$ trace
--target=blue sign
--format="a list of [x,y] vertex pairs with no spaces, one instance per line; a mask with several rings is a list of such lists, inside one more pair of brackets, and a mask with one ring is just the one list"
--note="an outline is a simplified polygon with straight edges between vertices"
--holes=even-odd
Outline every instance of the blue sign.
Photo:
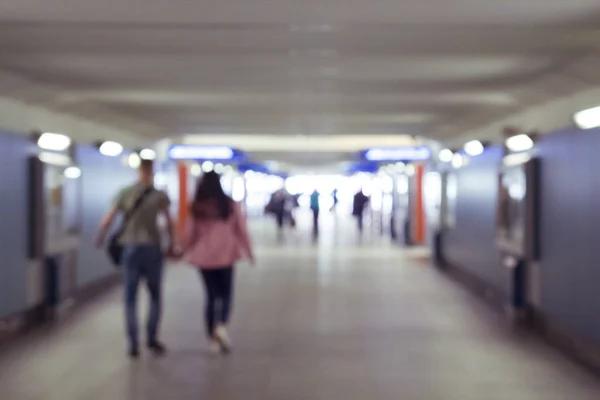
[[353,164],[346,170],[346,174],[349,175],[353,175],[359,173],[369,173],[373,174],[377,172],[379,170],[379,166],[375,163],[359,163],[357,164]]
[[194,160],[217,161],[234,161],[244,157],[242,153],[228,146],[214,146],[192,145],[174,145],[169,148],[168,153],[169,159],[174,160]]
[[371,148],[366,150],[363,155],[363,158],[368,161],[375,162],[388,162],[411,161],[415,161],[426,160],[430,158],[431,152],[429,148],[425,146],[408,146],[404,147],[387,147]]

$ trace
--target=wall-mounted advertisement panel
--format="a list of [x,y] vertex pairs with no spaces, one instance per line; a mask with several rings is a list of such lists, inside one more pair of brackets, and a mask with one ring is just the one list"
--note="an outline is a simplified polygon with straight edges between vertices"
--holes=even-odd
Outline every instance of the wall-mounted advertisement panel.
[[498,178],[497,228],[497,242],[500,250],[517,257],[532,260],[537,259],[537,213],[538,209],[537,202],[537,192],[538,182],[537,177],[538,161],[534,159],[525,159],[518,163],[504,162]]

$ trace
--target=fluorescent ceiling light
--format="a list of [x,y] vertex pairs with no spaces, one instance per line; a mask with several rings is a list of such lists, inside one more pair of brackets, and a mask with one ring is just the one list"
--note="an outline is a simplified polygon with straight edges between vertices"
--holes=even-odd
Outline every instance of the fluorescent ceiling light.
[[69,179],[76,179],[80,177],[81,176],[81,172],[80,168],[73,166],[66,168],[64,172],[64,176]]
[[458,153],[455,153],[452,158],[452,166],[457,169],[462,167],[464,164],[464,159],[462,155]]
[[38,139],[37,143],[39,147],[45,150],[58,151],[63,151],[69,148],[71,144],[71,139],[67,136],[63,134],[55,133],[43,133]]
[[519,134],[506,139],[505,144],[508,149],[513,152],[520,152],[530,150],[534,146],[534,142],[528,135],[524,134]]
[[156,157],[156,153],[154,150],[146,148],[140,151],[139,156],[142,158],[140,159],[149,160],[154,160]]
[[454,153],[449,149],[444,149],[440,151],[438,155],[438,159],[442,162],[446,163],[450,163],[452,161]]
[[481,142],[477,140],[467,142],[464,146],[464,149],[466,153],[470,156],[476,156],[482,154],[484,150],[484,146]]
[[128,160],[128,164],[131,168],[136,169],[140,167],[141,163],[141,159],[139,155],[135,153],[133,153],[129,155]]
[[110,141],[105,141],[107,142],[103,142],[99,148],[100,153],[106,156],[114,157],[120,155],[123,151],[123,146],[120,144],[116,142]]
[[173,160],[229,160],[233,159],[235,155],[234,151],[231,147],[223,146],[218,146],[174,145],[169,150],[169,158]]
[[600,127],[600,106],[588,109],[577,112],[574,116],[574,120],[578,127],[582,129],[590,129]]
[[64,154],[55,153],[49,152],[42,152],[37,156],[43,163],[50,164],[60,166],[68,166],[72,164],[72,161],[70,157]]
[[224,165],[220,163],[218,163],[214,165],[214,171],[218,174],[223,174],[224,170]]

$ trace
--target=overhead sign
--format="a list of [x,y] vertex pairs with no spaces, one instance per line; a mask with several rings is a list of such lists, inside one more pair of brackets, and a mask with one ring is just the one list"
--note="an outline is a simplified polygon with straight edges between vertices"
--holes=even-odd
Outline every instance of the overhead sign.
[[384,147],[367,149],[364,153],[364,159],[368,161],[377,162],[410,161],[426,160],[430,158],[431,152],[429,148],[425,146],[408,146],[404,147]]
[[223,161],[230,161],[237,157],[234,149],[227,146],[210,146],[188,145],[174,145],[169,148],[168,153],[169,159],[174,160],[200,160]]

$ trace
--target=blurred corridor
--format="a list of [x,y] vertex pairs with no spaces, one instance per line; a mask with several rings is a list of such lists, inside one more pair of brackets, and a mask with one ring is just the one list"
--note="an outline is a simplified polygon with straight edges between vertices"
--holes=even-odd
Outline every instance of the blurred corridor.
[[367,237],[359,244],[348,219],[340,217],[336,225],[332,216],[325,217],[319,244],[310,242],[308,222],[300,221],[297,232],[289,232],[285,245],[276,244],[274,225],[255,220],[252,229],[258,241],[258,269],[240,265],[233,332],[235,351],[229,358],[212,359],[205,351],[202,323],[202,288],[195,272],[181,264],[168,268],[163,336],[171,350],[163,359],[145,355],[135,363],[123,357],[121,293],[117,289],[82,309],[63,325],[32,333],[0,353],[0,383],[2,400],[195,399],[357,399],[532,400],[597,399],[600,387],[594,378],[528,334],[510,328],[503,319],[424,262],[422,248],[406,250],[387,244],[388,239],[377,236]]

